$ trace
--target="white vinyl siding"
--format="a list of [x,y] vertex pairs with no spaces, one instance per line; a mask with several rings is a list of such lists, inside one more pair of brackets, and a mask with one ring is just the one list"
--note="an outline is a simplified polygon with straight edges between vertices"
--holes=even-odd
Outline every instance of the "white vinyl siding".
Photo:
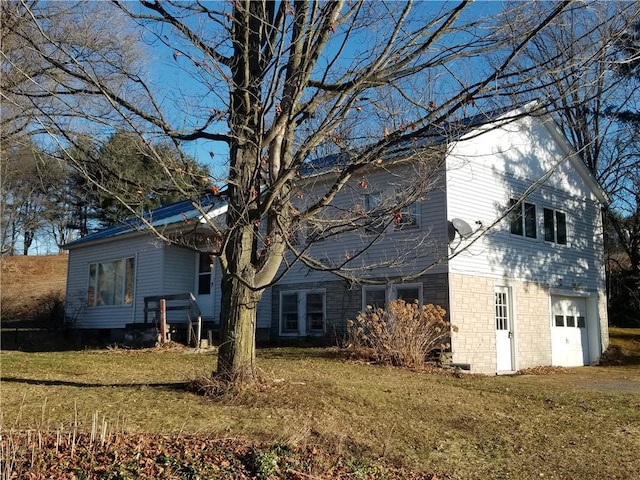
[[[70,249],[66,299],[65,314],[76,322],[78,328],[123,328],[127,323],[142,322],[144,318],[144,296],[157,295],[162,282],[163,272],[163,247],[147,235],[133,235],[129,237],[90,245],[80,246]],[[87,300],[89,265],[113,260],[120,258],[135,258],[135,271],[134,300],[133,305],[126,305],[90,308],[87,305]]]
[[[359,276],[398,276],[408,271],[417,272],[435,264],[428,273],[445,273],[446,264],[436,262],[447,255],[447,239],[446,195],[442,184],[438,184],[418,201],[406,208],[407,212],[415,208],[418,227],[395,229],[392,214],[386,219],[388,226],[377,242],[370,244],[377,235],[371,229],[365,228],[331,237],[310,247],[309,253],[312,257],[334,263],[341,263],[346,259],[353,259],[346,264],[346,268],[355,269],[363,268]],[[367,176],[367,188],[362,188],[355,182],[344,189],[332,203],[336,210],[329,209],[328,214],[340,215],[342,211],[352,209],[357,204],[364,210],[374,205],[376,195],[383,194],[395,198],[397,187],[393,184],[407,178],[412,175],[398,167],[398,171],[378,171]],[[336,278],[329,272],[311,270],[299,262],[290,269],[279,283],[284,286],[323,281],[331,281]],[[318,183],[305,192],[304,199],[311,204],[326,192],[327,183]],[[369,266],[392,264],[394,266],[384,266],[371,271]]]
[[[462,218],[471,225],[478,224],[492,228],[449,262],[449,268],[452,273],[484,276],[496,279],[509,278],[544,283],[553,286],[574,286],[594,290],[604,288],[602,224],[599,203],[586,183],[566,157],[566,153],[537,119],[521,119],[504,130],[493,130],[469,140],[457,143],[447,161],[447,218]],[[523,202],[537,206],[536,221],[537,239],[511,234],[511,219],[507,210],[512,199],[519,199],[525,191],[527,195]],[[551,205],[560,212],[572,212],[563,218],[571,248],[564,248],[556,242],[544,242],[544,206]],[[535,182],[540,182],[537,188],[531,188]],[[493,145],[488,153],[486,145]]]

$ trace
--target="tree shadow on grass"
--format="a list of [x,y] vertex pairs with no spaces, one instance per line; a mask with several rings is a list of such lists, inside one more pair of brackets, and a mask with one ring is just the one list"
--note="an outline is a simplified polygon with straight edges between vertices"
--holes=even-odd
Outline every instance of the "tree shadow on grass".
[[187,382],[148,383],[93,383],[77,382],[61,380],[52,380],[32,379],[13,377],[0,377],[0,383],[15,383],[29,385],[54,386],[63,386],[79,388],[97,388],[102,387],[125,388],[138,388],[147,387],[169,391],[187,391],[189,383]]

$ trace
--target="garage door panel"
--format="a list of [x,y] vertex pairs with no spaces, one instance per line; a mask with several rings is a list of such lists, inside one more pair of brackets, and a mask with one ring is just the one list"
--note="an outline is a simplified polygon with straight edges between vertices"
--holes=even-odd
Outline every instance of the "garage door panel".
[[588,334],[586,326],[586,299],[577,297],[552,296],[552,364],[559,366],[581,366],[589,363]]

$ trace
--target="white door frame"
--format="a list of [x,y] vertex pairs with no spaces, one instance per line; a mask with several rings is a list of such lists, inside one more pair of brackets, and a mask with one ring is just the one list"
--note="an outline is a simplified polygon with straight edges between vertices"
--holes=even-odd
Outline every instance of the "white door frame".
[[515,342],[515,329],[513,299],[512,291],[511,287],[500,285],[494,285],[494,326],[496,337],[496,371],[515,371],[516,367]]

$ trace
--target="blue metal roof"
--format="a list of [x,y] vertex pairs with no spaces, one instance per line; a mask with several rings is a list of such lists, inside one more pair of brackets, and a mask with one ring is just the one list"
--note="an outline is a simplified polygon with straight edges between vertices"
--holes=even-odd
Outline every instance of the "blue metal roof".
[[146,230],[148,227],[144,219],[154,227],[161,227],[198,218],[202,215],[201,210],[209,212],[225,204],[225,199],[208,194],[201,197],[195,202],[191,200],[186,200],[165,205],[146,213],[140,218],[136,217],[128,219],[116,225],[104,228],[68,243],[62,247],[69,248],[94,241],[106,239],[133,232]]

